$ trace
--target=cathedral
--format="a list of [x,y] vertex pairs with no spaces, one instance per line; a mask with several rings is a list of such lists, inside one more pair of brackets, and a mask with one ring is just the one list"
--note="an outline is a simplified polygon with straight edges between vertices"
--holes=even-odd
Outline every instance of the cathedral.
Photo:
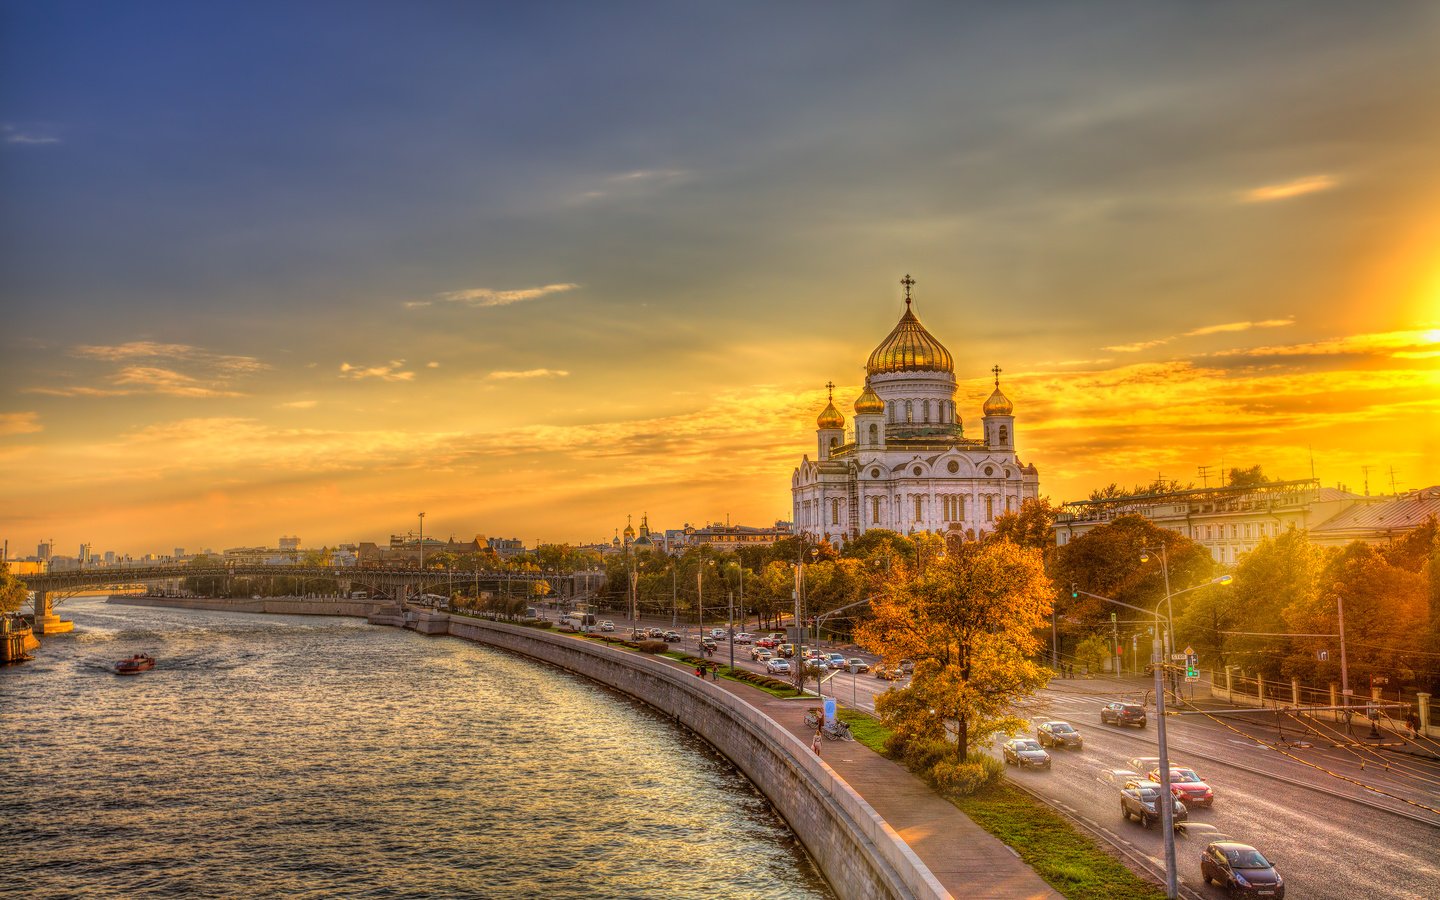
[[907,275],[903,280],[906,309],[896,326],[869,356],[864,390],[854,403],[853,427],[835,406],[832,383],[829,402],[817,419],[816,459],[804,457],[792,477],[794,531],[840,546],[873,527],[909,534],[925,531],[972,540],[989,529],[998,515],[1018,509],[1024,500],[1038,497],[1039,479],[1035,465],[1022,464],[1017,456],[1013,405],[999,388],[999,367],[994,367],[995,389],[982,406],[981,437],[966,438],[955,402],[956,384],[952,354],[921,325],[911,308],[911,288],[916,282]]

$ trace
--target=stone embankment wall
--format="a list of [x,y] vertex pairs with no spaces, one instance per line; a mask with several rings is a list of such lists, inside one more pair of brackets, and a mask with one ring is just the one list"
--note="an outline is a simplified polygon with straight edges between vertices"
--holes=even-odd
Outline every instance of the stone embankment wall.
[[803,743],[764,714],[725,689],[649,657],[566,635],[461,616],[423,614],[410,625],[425,633],[447,634],[498,647],[555,665],[613,687],[669,715],[716,747],[767,796],[802,842],[834,890],[843,898],[934,898],[950,896],[931,872],[875,811]]
[[272,614],[338,616],[366,618],[384,608],[393,608],[393,602],[329,598],[268,597],[259,599],[247,598],[186,598],[152,597],[140,595],[113,595],[108,602],[129,605]]

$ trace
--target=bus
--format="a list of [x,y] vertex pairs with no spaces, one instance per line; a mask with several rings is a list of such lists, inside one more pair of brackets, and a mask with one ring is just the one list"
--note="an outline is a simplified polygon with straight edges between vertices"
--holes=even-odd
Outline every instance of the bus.
[[586,612],[571,612],[563,616],[560,621],[560,626],[568,630],[578,632],[589,632],[595,630],[596,618],[593,614]]

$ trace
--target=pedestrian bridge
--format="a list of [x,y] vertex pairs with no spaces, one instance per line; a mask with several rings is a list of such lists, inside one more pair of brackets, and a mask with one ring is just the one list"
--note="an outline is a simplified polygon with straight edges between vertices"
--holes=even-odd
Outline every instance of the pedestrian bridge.
[[589,599],[604,585],[606,576],[602,569],[571,572],[541,571],[501,571],[340,566],[235,564],[191,565],[166,564],[102,566],[23,576],[27,589],[34,593],[34,622],[37,633],[55,633],[72,630],[73,624],[55,615],[54,606],[70,596],[100,588],[120,589],[141,586],[180,593],[184,583],[192,578],[208,583],[208,591],[228,597],[235,582],[242,579],[290,582],[289,587],[302,594],[335,584],[342,593],[364,590],[373,598],[390,599],[400,607],[408,600],[430,593],[448,594],[467,588],[495,593],[515,591],[523,585],[526,593],[532,593],[531,584],[546,583],[550,595],[566,603]]

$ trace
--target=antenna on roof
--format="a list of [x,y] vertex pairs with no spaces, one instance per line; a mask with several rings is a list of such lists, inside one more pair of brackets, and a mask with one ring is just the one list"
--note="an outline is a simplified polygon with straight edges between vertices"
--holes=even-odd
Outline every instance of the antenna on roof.
[[1196,468],[1198,476],[1202,478],[1202,487],[1208,488],[1208,472],[1212,467],[1209,465],[1202,465]]
[[1309,450],[1311,477],[1312,480],[1316,480],[1316,474],[1313,450],[1313,445],[1309,445]]
[[1368,478],[1368,472],[1375,466],[1369,465],[1361,465],[1364,482],[1364,495],[1369,496],[1370,494]]
[[1398,490],[1396,486],[1395,473],[1393,465],[1389,467],[1390,480],[1392,491],[1392,495],[1398,496]]

